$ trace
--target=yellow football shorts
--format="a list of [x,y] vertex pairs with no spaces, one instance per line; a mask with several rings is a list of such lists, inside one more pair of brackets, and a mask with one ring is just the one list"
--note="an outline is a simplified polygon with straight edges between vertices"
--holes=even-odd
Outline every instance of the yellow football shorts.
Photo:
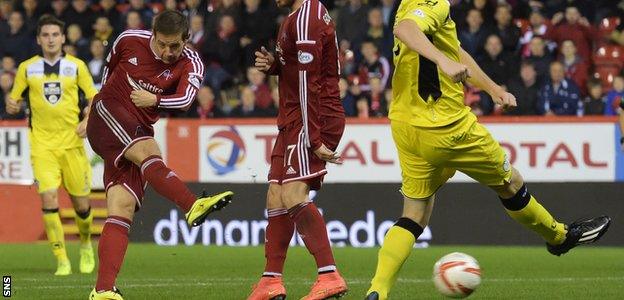
[[34,177],[38,184],[38,192],[41,193],[58,188],[62,183],[67,192],[73,196],[85,196],[90,194],[91,178],[92,174],[90,165],[85,151],[83,147],[64,149],[57,150],[41,149],[32,150],[31,155],[31,161],[33,169]]
[[391,121],[391,128],[394,141],[397,148],[402,174],[402,192],[406,197],[418,199],[426,198],[434,194],[440,186],[453,176],[456,170],[460,171],[481,183],[489,186],[502,184],[511,180],[511,167],[506,154],[498,142],[494,140],[485,127],[478,123],[474,114],[470,113],[463,118],[447,126],[436,128],[428,128],[412,126],[408,123],[394,120]]

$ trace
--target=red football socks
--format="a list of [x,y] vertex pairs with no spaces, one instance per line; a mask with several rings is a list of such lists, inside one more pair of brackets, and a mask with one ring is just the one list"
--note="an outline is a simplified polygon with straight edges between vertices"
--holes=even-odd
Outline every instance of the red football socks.
[[177,176],[172,170],[167,167],[160,156],[153,155],[147,158],[141,163],[141,172],[146,180],[159,194],[172,201],[186,212],[188,212],[196,200],[195,196]]
[[294,222],[289,218],[286,208],[281,209],[268,209],[268,224],[266,228],[265,249],[266,264],[263,276],[280,276],[282,274],[288,248],[294,232]]
[[335,270],[335,263],[327,233],[324,220],[314,203],[305,202],[288,209],[288,212],[291,219],[296,224],[296,228],[310,253],[314,256],[320,273]]
[[99,266],[96,287],[96,291],[105,291],[112,290],[117,276],[123,262],[128,243],[128,233],[132,222],[125,218],[117,216],[109,216],[105,222],[103,230],[99,240],[98,249]]

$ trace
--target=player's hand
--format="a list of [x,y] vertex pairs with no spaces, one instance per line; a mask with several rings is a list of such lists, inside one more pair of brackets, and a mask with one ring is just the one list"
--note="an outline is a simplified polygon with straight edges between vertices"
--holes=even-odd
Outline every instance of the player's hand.
[[156,105],[157,101],[157,99],[156,95],[149,92],[145,90],[135,90],[131,92],[130,96],[132,101],[135,105],[136,106],[140,108],[148,107],[152,107]]
[[314,154],[321,159],[327,162],[333,163],[336,164],[342,164],[343,162],[340,156],[337,152],[332,151],[323,144],[318,148],[318,149],[314,150]]
[[88,119],[86,118],[79,122],[79,123],[75,131],[80,138],[85,138],[86,136],[86,131]]
[[9,114],[16,114],[20,111],[21,107],[18,101],[8,98],[6,100],[6,112]]
[[270,68],[273,63],[274,63],[275,59],[273,55],[267,51],[265,47],[261,47],[260,51],[256,51],[255,54],[256,58],[255,59],[255,67],[259,70],[266,73]]
[[498,104],[502,106],[504,110],[507,109],[512,108],[517,106],[517,104],[516,99],[514,95],[506,91],[501,88],[497,91],[490,94],[491,97],[494,103]]
[[463,82],[469,78],[469,74],[468,67],[465,65],[457,62],[450,59],[445,59],[438,63],[438,67],[448,76],[455,82]]

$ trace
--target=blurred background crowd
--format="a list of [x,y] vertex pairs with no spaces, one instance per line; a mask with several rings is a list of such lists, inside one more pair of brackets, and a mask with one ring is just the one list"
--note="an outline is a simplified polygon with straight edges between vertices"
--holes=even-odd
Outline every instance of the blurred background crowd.
[[[544,0],[452,0],[451,18],[457,23],[457,33],[463,48],[473,56],[488,75],[517,97],[518,108],[505,112],[495,105],[486,93],[473,86],[465,85],[465,103],[478,115],[616,115],[624,94],[624,0]],[[289,11],[277,9],[274,0],[169,0],[159,1],[137,0],[118,1],[108,0],[0,0],[0,119],[25,118],[29,109],[16,116],[6,115],[4,101],[12,85],[15,72],[19,63],[38,53],[35,35],[37,20],[42,14],[51,13],[66,22],[66,43],[62,50],[85,61],[98,85],[101,78],[106,55],[117,35],[127,29],[149,29],[155,14],[164,9],[178,9],[188,16],[191,26],[189,45],[200,53],[206,66],[205,80],[193,106],[186,112],[167,112],[162,116],[194,118],[249,117],[272,117],[277,115],[278,94],[276,81],[253,68],[254,52],[262,46],[273,49],[280,22]],[[342,71],[340,83],[341,99],[347,115],[360,118],[386,117],[392,96],[391,87],[393,37],[390,16],[395,0],[321,0],[330,11],[336,24]]]

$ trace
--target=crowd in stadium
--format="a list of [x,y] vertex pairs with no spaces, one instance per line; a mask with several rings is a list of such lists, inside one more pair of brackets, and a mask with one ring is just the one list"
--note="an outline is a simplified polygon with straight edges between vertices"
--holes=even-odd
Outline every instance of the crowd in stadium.
[[[457,25],[457,33],[463,48],[474,57],[488,75],[518,98],[518,107],[508,112],[496,107],[487,94],[470,85],[465,86],[465,103],[478,115],[616,115],[624,94],[624,0],[545,0],[450,0],[454,6],[450,15]],[[203,118],[234,117],[272,117],[277,115],[278,92],[276,81],[253,68],[254,52],[262,46],[274,49],[279,22],[289,12],[277,10],[274,0],[166,0],[162,1],[66,0],[0,0],[0,119],[24,119],[28,109],[17,115],[6,115],[4,101],[11,87],[17,64],[38,53],[34,30],[40,16],[49,12],[66,22],[66,42],[63,51],[86,61],[96,83],[100,81],[108,50],[118,34],[127,29],[149,29],[153,16],[164,9],[178,9],[188,16],[191,26],[189,45],[200,53],[206,66],[205,78],[194,105],[186,112],[166,113],[172,117]],[[330,9],[337,28],[342,77],[340,81],[341,96],[347,116],[369,118],[386,116],[391,98],[392,48],[393,40],[390,17],[395,0],[324,0],[324,4]]]

